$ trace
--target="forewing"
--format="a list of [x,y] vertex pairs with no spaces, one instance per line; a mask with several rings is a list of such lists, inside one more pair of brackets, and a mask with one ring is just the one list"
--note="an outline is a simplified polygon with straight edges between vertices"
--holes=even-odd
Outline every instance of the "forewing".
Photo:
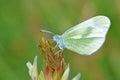
[[89,55],[93,53],[94,52],[99,49],[104,42],[106,34],[110,26],[110,21],[107,17],[103,16],[98,16],[94,17],[73,27],[66,31],[62,36],[63,40],[64,40],[65,48],[66,48],[73,51],[78,53],[81,54]]

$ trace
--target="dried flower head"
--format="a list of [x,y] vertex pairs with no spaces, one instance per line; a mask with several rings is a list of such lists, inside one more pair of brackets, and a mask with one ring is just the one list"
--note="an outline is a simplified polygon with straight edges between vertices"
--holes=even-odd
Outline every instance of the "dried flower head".
[[40,41],[39,48],[44,59],[45,64],[45,68],[44,73],[45,71],[45,76],[47,79],[48,80],[60,80],[60,76],[61,76],[64,70],[66,65],[65,66],[64,59],[62,51],[56,49],[52,42],[48,41],[50,40],[45,40],[43,37]]
[[[52,41],[48,40],[45,40],[43,37],[40,41],[38,46],[40,50],[44,60],[45,65],[44,66],[44,71],[41,71],[38,77],[37,66],[37,57],[35,57],[33,64],[33,65],[29,62],[28,61],[27,66],[29,70],[29,75],[30,75],[32,80],[68,80],[69,73],[70,69],[68,64],[66,65],[64,61],[64,57],[62,51],[56,48],[54,44],[53,45]],[[77,76],[72,79],[73,80],[79,80],[80,76],[80,74],[77,75]]]

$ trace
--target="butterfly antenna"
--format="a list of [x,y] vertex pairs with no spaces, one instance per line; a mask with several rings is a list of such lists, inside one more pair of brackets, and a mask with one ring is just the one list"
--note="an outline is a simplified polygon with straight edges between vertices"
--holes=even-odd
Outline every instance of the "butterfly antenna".
[[52,32],[47,30],[41,29],[40,32],[50,33],[50,34],[54,35],[56,34]]

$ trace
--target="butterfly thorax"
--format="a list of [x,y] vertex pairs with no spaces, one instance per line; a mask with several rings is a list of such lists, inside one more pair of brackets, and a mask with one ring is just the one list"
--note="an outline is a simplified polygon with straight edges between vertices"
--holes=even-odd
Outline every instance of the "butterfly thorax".
[[62,36],[58,35],[55,35],[54,34],[53,39],[57,44],[60,49],[63,50],[65,46],[64,43],[63,38],[62,40]]

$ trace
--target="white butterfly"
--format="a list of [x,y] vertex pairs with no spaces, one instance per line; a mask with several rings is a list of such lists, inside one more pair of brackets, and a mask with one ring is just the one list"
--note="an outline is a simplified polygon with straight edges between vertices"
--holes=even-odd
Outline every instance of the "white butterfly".
[[[70,50],[79,54],[88,55],[92,54],[93,53],[99,49],[103,44],[105,40],[106,34],[107,33],[111,23],[110,22],[109,18],[105,16],[98,16],[94,17],[83,22],[71,28],[66,31],[61,35],[55,35],[53,36],[53,40],[56,41],[57,44],[60,49],[63,50],[65,48]],[[40,30],[43,32],[45,32],[52,33],[52,32],[44,30]]]

